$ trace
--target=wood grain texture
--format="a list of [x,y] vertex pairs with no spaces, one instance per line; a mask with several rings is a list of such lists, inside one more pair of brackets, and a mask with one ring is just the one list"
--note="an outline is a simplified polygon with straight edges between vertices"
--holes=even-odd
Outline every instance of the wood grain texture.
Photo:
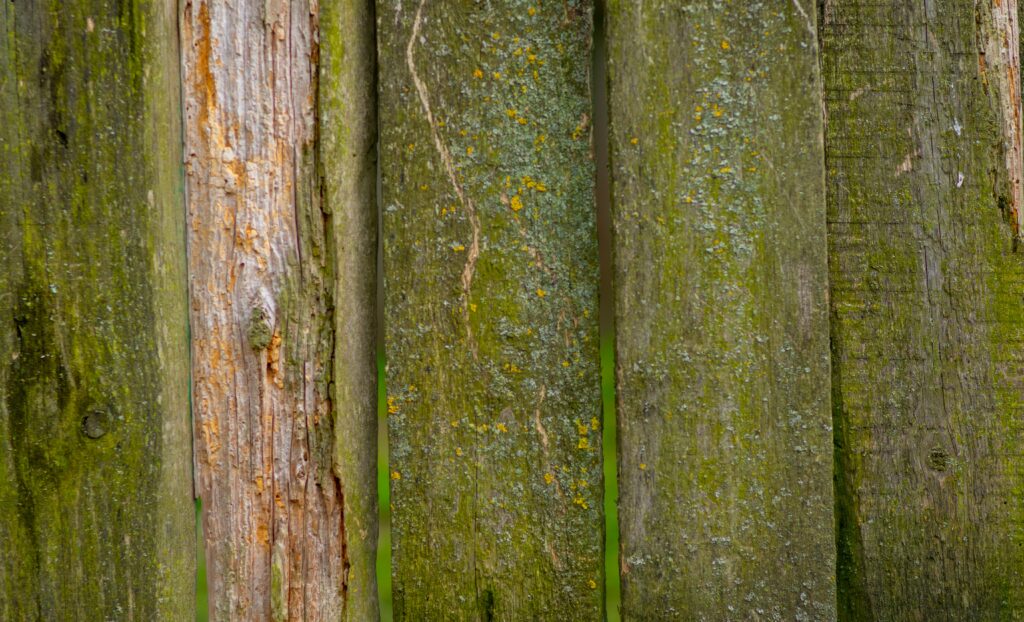
[[1004,116],[1020,113],[1004,108],[1014,98],[998,92],[1010,70],[1008,57],[990,50],[1013,47],[998,11],[1016,10],[1014,3],[832,0],[825,2],[822,38],[826,109],[834,403],[836,430],[840,614],[845,620],[1024,620],[1024,478],[1022,463],[1024,384],[1022,373],[1024,266],[1014,235],[1014,195],[1021,171],[1008,171],[1007,149],[1018,149]]
[[820,84],[813,3],[804,1],[763,3],[646,0],[608,2],[609,87],[621,544],[622,613],[629,620],[827,620],[835,618],[835,598],[824,178]]
[[603,614],[602,490],[597,298],[598,277],[588,75],[592,25],[589,1],[488,3],[380,0],[377,6],[380,63],[387,377],[393,514],[394,614],[398,620],[598,620]]
[[185,262],[175,2],[162,0],[128,2],[79,0],[63,2],[4,2],[0,14],[0,444],[0,620],[184,620],[194,615],[194,516],[191,491]]
[[376,536],[373,314],[375,230],[372,4],[336,1],[322,11],[317,0],[248,0],[231,3],[188,0],[182,3],[181,28],[184,68],[197,493],[202,496],[212,617],[217,620],[371,620],[377,615],[372,571]]

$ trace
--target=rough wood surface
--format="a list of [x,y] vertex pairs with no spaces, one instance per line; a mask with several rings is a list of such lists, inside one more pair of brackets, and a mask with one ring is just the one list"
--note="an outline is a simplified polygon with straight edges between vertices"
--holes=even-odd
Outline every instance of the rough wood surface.
[[60,2],[4,2],[0,14],[0,306],[0,620],[184,620],[194,616],[194,516],[191,493],[183,199],[181,192],[180,122],[175,3],[170,0],[127,2],[79,0]]
[[372,5],[358,1],[326,3],[322,11],[317,0],[241,0],[235,3],[185,0],[181,15],[185,101],[197,493],[202,497],[212,617],[217,620],[369,620],[377,616],[373,564],[376,534],[373,315],[376,227],[373,191],[373,56]]
[[1021,171],[1007,171],[1007,149],[1017,149],[1001,110],[1011,98],[996,92],[1010,68],[992,46],[1014,48],[986,2],[930,2],[830,0],[825,3],[822,42],[827,105],[827,156],[836,434],[840,612],[848,620],[1011,620],[1024,618],[1024,472],[1020,458],[1024,439],[1024,377],[1022,373],[1024,263],[1014,238],[1014,185]]
[[379,0],[378,5],[383,176],[386,352],[393,516],[394,614],[399,620],[598,620],[603,613],[602,486],[597,300],[598,273],[590,135],[589,60],[592,6],[584,1],[483,3]]
[[827,620],[835,618],[835,598],[824,183],[821,106],[814,4],[808,1],[757,3],[699,1],[621,0],[608,3],[610,135],[615,284],[616,362],[623,617],[638,620]]

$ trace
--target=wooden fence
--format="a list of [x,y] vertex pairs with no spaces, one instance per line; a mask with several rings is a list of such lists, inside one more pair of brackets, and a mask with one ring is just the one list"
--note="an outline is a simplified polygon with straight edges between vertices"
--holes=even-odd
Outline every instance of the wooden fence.
[[[195,617],[194,499],[200,497],[212,620],[376,620],[384,606],[399,620],[599,620],[620,615],[607,587],[621,585],[621,616],[628,620],[1024,620],[1024,208],[1018,13],[1016,0],[525,0],[8,0],[0,15],[0,620],[186,620]],[[378,508],[378,388],[385,397],[390,508]],[[601,335],[613,336],[616,430],[602,407]],[[391,511],[390,578],[377,585],[380,510]],[[612,431],[618,456],[601,452]],[[388,365],[378,387],[378,347]]]

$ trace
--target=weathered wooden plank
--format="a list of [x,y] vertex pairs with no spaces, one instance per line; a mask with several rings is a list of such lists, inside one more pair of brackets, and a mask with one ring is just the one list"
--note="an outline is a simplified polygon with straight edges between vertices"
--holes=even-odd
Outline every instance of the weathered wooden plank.
[[1024,267],[1013,232],[1020,180],[1019,136],[1001,110],[1015,98],[997,90],[1018,83],[1006,79],[1017,43],[1008,39],[1006,10],[1016,12],[1015,2],[974,2],[929,2],[829,0],[825,3],[822,42],[825,87],[835,416],[836,420],[839,606],[842,618],[850,620],[1008,620],[1024,616],[1024,481],[1020,447],[1024,446],[1024,377],[1022,370]]
[[372,4],[353,0],[321,6],[314,0],[247,0],[231,3],[185,0],[181,16],[185,94],[197,489],[202,498],[213,619],[372,619],[377,616],[373,566],[376,539],[374,321],[375,240]]
[[194,518],[191,501],[185,263],[175,2],[160,0],[126,3],[101,0],[71,0],[63,2],[4,2],[0,14],[0,330],[0,620],[182,620],[194,615]]
[[597,305],[598,274],[590,136],[589,58],[592,8],[588,1],[487,3],[378,1],[384,225],[386,350],[393,517],[394,611],[396,619],[597,620],[603,613],[600,404]]
[[763,3],[645,0],[608,2],[608,21],[618,433],[623,614],[626,619],[834,619],[835,601],[824,181],[820,87],[813,3],[804,1]]

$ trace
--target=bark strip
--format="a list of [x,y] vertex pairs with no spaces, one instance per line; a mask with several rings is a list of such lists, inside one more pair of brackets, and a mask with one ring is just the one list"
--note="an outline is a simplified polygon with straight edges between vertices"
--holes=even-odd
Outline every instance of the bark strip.
[[373,318],[374,258],[372,12],[364,2],[330,3],[323,13],[317,0],[247,0],[231,3],[185,0],[181,15],[185,94],[188,203],[197,492],[202,497],[212,614],[216,620],[368,620],[377,615],[372,566],[376,538]]

